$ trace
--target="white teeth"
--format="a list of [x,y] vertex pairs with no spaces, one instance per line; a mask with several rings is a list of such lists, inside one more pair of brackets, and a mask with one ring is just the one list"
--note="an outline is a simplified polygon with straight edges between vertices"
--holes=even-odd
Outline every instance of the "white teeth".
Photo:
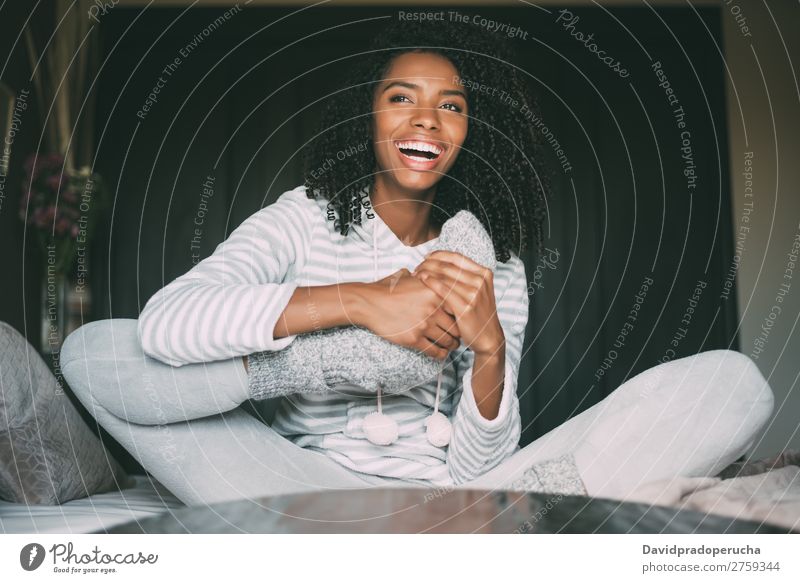
[[398,148],[415,150],[420,151],[424,151],[433,153],[438,156],[442,153],[442,149],[435,145],[430,143],[414,141],[406,141],[402,142],[397,142],[397,146]]

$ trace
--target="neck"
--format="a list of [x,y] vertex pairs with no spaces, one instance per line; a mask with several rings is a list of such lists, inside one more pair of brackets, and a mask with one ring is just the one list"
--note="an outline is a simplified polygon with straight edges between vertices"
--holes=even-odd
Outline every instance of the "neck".
[[405,189],[396,184],[387,184],[379,173],[371,189],[370,200],[374,211],[379,215],[381,219],[404,244],[411,246],[422,244],[438,236],[437,230],[430,224],[430,213],[436,192],[436,186],[424,191],[420,191]]

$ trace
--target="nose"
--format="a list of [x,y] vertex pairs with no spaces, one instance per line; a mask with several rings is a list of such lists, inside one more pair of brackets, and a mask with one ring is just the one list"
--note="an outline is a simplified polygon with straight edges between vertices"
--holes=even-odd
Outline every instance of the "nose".
[[439,129],[438,110],[432,108],[420,107],[414,111],[411,120],[412,124],[416,127],[423,128],[430,130]]

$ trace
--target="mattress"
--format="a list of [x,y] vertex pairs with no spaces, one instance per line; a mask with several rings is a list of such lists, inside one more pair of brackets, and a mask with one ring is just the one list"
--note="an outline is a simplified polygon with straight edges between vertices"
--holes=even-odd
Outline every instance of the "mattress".
[[8,502],[0,500],[0,533],[8,534],[39,533],[69,534],[98,532],[102,533],[112,526],[158,515],[185,506],[162,485],[149,475],[131,475],[135,484],[130,488],[99,494],[57,505],[28,505]]

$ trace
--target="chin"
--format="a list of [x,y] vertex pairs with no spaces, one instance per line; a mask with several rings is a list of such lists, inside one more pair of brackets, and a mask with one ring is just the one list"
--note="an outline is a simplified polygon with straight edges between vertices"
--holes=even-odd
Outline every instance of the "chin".
[[393,177],[396,183],[403,188],[408,190],[425,191],[436,185],[442,179],[443,175],[435,171],[428,171],[422,172],[410,170],[404,168],[393,172]]

